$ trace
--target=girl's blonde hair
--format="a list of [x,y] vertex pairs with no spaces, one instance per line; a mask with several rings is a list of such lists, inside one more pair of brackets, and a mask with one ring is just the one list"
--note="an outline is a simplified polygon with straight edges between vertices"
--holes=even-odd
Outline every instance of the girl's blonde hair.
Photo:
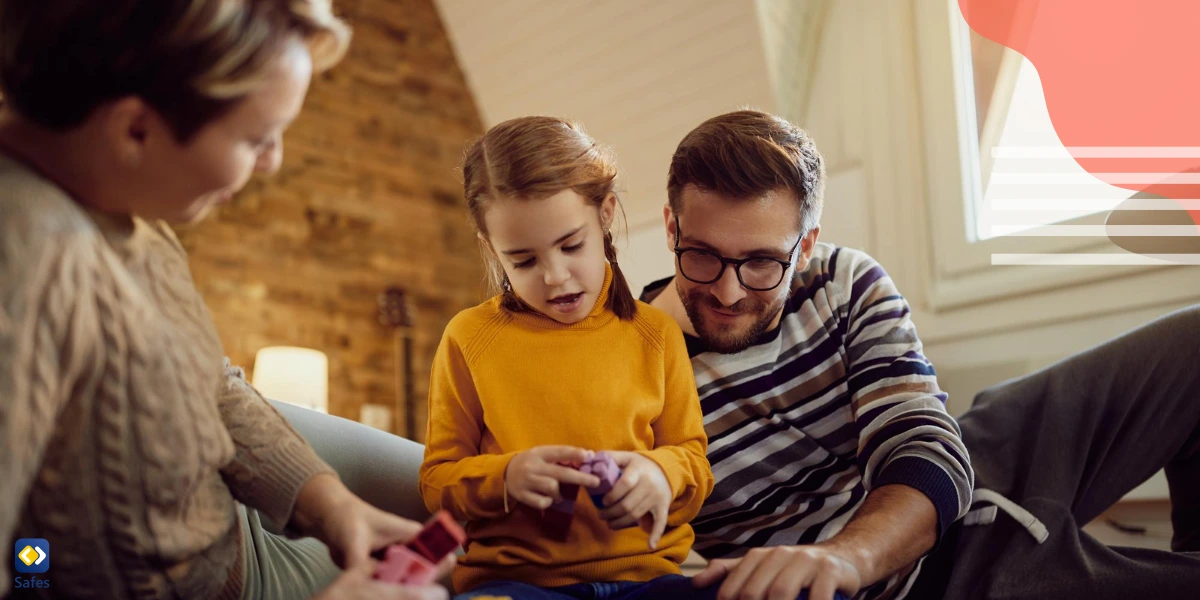
[[[465,198],[473,224],[481,235],[487,236],[484,213],[489,203],[498,199],[540,200],[570,188],[598,210],[608,196],[616,196],[614,189],[617,169],[612,153],[600,146],[577,123],[554,117],[534,116],[514,119],[496,125],[469,147],[464,157],[463,168]],[[607,307],[623,320],[633,319],[638,305],[619,267],[612,233],[609,229],[604,236],[604,251],[613,273]],[[507,310],[518,312],[530,310],[504,283],[506,279],[503,269],[482,239],[481,250],[488,267],[489,280],[494,293],[503,293],[502,306]]]

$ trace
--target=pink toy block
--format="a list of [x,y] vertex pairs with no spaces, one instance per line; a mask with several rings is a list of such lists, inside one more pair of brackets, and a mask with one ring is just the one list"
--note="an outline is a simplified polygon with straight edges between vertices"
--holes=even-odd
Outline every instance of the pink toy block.
[[437,564],[446,556],[452,553],[466,542],[466,533],[458,523],[445,511],[439,511],[425,525],[421,532],[408,544],[408,548],[417,553],[431,563]]
[[385,559],[378,565],[374,574],[374,578],[387,583],[415,585],[428,585],[434,581],[437,567],[403,545],[391,545],[386,552]]
[[428,585],[435,580],[437,573],[436,564],[467,541],[465,532],[446,511],[439,511],[425,525],[421,532],[408,545],[394,544],[382,552],[376,552],[373,556],[381,560],[374,574],[375,579],[395,584]]

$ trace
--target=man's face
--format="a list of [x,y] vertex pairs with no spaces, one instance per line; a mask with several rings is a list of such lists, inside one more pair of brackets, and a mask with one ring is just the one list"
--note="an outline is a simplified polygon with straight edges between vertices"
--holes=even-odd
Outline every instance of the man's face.
[[[792,276],[796,268],[806,267],[817,237],[816,229],[800,240],[800,205],[791,190],[772,190],[757,198],[739,199],[730,198],[688,185],[681,192],[681,213],[675,216],[669,209],[665,211],[669,247],[681,250],[694,249],[707,251],[710,263],[714,254],[727,259],[772,259],[785,262],[779,284],[770,290],[750,290],[738,277],[733,265],[727,265],[718,279],[709,283],[698,283],[688,278],[706,280],[710,277],[698,277],[695,269],[681,269],[681,260],[677,259],[675,280],[678,292],[694,329],[710,350],[722,353],[734,353],[746,349],[757,336],[777,326],[790,291]],[[743,268],[743,280],[752,287],[765,287],[772,283],[755,282],[751,273],[752,263],[747,263]],[[768,261],[754,261],[768,271],[772,263]]]

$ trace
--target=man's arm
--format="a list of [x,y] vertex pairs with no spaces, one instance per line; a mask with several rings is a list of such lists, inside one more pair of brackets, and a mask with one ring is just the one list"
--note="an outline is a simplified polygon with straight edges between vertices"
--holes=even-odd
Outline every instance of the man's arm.
[[871,583],[881,580],[913,563],[931,549],[936,541],[937,513],[928,497],[915,489],[902,485],[887,485],[870,492],[854,517],[839,534],[824,542],[807,546],[778,546],[753,549],[742,558],[713,560],[695,579],[695,586],[707,587],[724,579],[719,595],[720,600],[748,598],[795,598],[801,590],[809,590],[809,600],[832,600],[836,590],[852,595]]
[[854,564],[864,582],[879,581],[914,563],[935,546],[938,516],[932,502],[922,493],[908,486],[896,484],[881,487],[870,492],[854,517],[838,535],[819,545]]
[[810,589],[810,600],[831,600],[835,589],[851,594],[895,574],[930,550],[944,531],[968,510],[974,477],[956,421],[945,412],[945,395],[938,387],[932,366],[925,358],[910,317],[909,307],[881,266],[863,253],[842,249],[836,261],[839,312],[845,315],[840,327],[847,360],[851,407],[858,436],[858,466],[868,495],[850,523],[832,538],[814,545],[754,549],[741,559],[714,562],[697,580],[698,585],[711,584],[724,576],[720,599],[794,597],[803,589]]
[[940,537],[970,506],[974,476],[957,422],[945,411],[946,394],[939,389],[934,369],[923,353],[923,346],[912,323],[910,307],[881,266],[863,252],[843,251],[837,268],[852,278],[842,287],[846,313],[843,344],[847,355],[851,407],[858,436],[857,463],[867,492],[893,484],[906,486],[924,495],[936,510],[935,536]]

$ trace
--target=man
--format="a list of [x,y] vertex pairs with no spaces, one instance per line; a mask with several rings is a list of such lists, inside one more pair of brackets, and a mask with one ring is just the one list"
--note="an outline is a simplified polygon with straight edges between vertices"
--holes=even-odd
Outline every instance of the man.
[[[753,111],[739,111],[705,121],[682,140],[671,162],[665,218],[676,275],[647,286],[642,298],[674,316],[686,333],[710,441],[709,456],[718,485],[694,524],[699,552],[714,561],[695,580],[700,587],[721,582],[721,598],[791,598],[808,588],[811,600],[830,600],[836,589],[863,598],[1123,598],[1134,592],[1176,598],[1200,588],[1200,379],[1185,349],[1200,335],[1200,310],[1181,311],[1045,370],[985,391],[958,424],[947,413],[932,365],[924,358],[906,301],[878,263],[862,252],[817,242],[824,181],[823,159],[806,133],[781,118]],[[1164,465],[1171,485],[1176,553],[1107,548],[1078,529]]]

